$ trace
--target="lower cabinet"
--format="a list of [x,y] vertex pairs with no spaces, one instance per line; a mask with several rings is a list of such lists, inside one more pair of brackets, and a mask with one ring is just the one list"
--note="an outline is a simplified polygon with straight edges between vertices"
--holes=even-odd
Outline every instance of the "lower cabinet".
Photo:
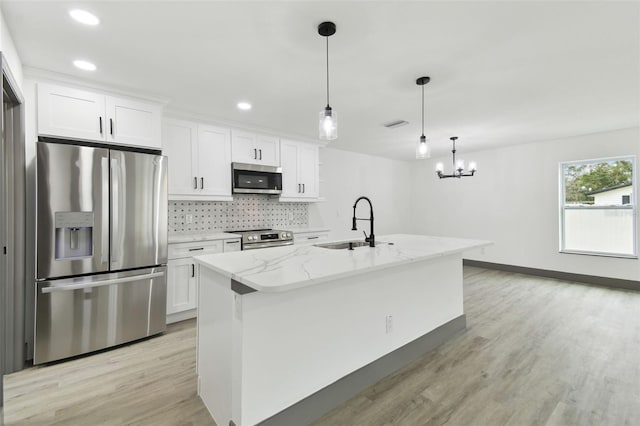
[[167,324],[197,317],[197,286],[198,266],[194,260],[193,256],[235,251],[240,250],[240,238],[169,244],[169,258],[167,264]]

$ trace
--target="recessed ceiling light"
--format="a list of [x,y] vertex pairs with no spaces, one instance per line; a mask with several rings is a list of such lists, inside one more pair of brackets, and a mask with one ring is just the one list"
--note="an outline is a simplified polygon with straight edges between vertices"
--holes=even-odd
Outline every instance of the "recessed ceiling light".
[[77,21],[86,25],[94,26],[99,24],[100,20],[96,16],[89,12],[84,10],[78,9],[74,9],[69,12],[70,16]]
[[237,107],[242,110],[249,110],[253,107],[252,106],[250,103],[246,102],[238,102]]
[[96,65],[90,62],[82,60],[76,60],[72,63],[78,68],[88,71],[95,71],[96,69]]

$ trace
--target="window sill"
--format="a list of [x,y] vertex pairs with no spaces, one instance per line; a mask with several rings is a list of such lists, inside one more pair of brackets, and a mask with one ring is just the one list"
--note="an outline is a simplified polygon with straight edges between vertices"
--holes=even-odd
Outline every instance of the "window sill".
[[586,251],[568,250],[560,250],[559,252],[562,254],[586,255],[590,256],[607,257],[627,259],[638,259],[638,256],[635,254],[618,254],[610,253],[590,252]]

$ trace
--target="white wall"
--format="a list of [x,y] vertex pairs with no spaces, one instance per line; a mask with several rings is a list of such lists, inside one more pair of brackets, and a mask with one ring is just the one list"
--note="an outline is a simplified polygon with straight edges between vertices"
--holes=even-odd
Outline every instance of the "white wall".
[[0,50],[4,55],[9,65],[9,67],[17,84],[22,88],[23,78],[23,74],[22,63],[19,56],[13,41],[11,34],[10,34],[1,10],[0,11]]
[[[410,223],[409,204],[411,196],[409,181],[411,177],[411,163],[330,148],[320,149],[320,194],[326,201],[312,204],[309,209],[309,223],[310,227],[325,226],[331,229],[330,238],[363,238],[362,229],[369,233],[369,221],[358,221],[358,232],[351,231],[351,220],[353,213],[353,205],[358,196],[366,196],[371,199],[374,210],[376,236],[393,233],[405,233],[411,231]],[[369,207],[367,202],[363,200],[358,205],[357,216],[369,218]]]
[[640,262],[636,259],[624,259],[559,253],[559,162],[617,156],[640,155],[640,129],[635,128],[550,141],[519,145],[481,152],[465,153],[463,143],[459,146],[458,154],[467,161],[476,160],[480,169],[475,177],[439,180],[435,174],[435,163],[444,161],[446,174],[450,172],[450,156],[412,164],[413,197],[411,206],[413,227],[411,231],[424,234],[485,239],[494,241],[495,245],[470,258],[483,261],[567,272],[634,280],[640,280]]

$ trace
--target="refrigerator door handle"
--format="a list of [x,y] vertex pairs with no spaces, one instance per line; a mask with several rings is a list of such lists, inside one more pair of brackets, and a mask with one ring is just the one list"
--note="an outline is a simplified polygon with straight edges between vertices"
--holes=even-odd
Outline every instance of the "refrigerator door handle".
[[102,196],[102,222],[101,245],[101,263],[109,263],[108,249],[109,231],[109,223],[108,219],[109,215],[109,186],[106,184],[109,180],[109,161],[107,157],[103,157],[101,160],[101,171],[103,184],[101,198]]
[[111,213],[112,211],[112,225],[111,258],[111,263],[119,263],[118,258],[119,258],[120,234],[119,218],[120,214],[120,198],[120,172],[118,160],[112,157],[111,162],[111,170],[112,200],[111,202],[112,206]]
[[42,293],[52,293],[64,291],[69,291],[103,286],[117,284],[161,277],[166,273],[164,272],[157,272],[148,274],[131,276],[87,283],[70,284],[56,287],[44,287],[41,289]]

